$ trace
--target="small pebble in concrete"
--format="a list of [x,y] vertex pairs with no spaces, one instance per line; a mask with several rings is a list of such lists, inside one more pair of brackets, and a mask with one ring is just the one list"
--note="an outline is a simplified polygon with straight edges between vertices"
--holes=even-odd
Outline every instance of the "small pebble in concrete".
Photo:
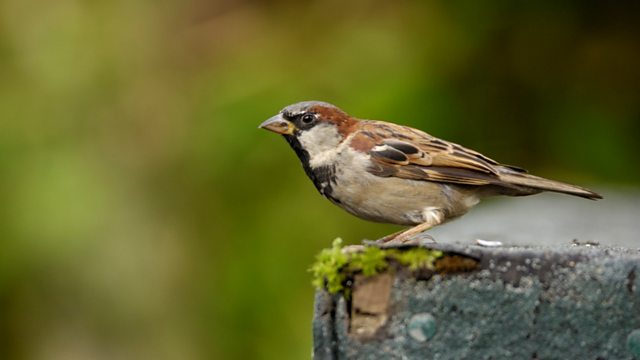
[[436,320],[431,314],[427,313],[420,313],[412,316],[409,322],[408,327],[408,332],[411,337],[415,340],[419,342],[424,342],[432,338],[435,334],[437,329],[436,324]]
[[627,346],[633,357],[640,357],[640,329],[635,329],[628,335],[627,340]]
[[503,245],[502,242],[498,241],[491,241],[480,239],[476,239],[475,241],[477,245],[487,247],[499,247]]

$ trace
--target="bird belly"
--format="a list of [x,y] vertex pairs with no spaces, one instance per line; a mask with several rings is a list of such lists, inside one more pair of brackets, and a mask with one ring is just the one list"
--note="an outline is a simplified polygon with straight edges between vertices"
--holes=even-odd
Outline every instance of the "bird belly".
[[464,193],[464,189],[458,188],[454,185],[389,177],[378,177],[365,171],[357,172],[357,176],[341,173],[336,174],[335,183],[327,197],[336,204],[352,214],[364,219],[372,221],[402,225],[415,225],[425,222],[431,210],[441,209],[446,221],[466,213],[468,209],[478,203],[478,198]]

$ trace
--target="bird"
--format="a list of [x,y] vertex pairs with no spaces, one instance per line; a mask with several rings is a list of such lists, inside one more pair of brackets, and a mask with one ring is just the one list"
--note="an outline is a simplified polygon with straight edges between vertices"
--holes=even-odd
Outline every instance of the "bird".
[[304,101],[287,106],[274,116],[261,123],[258,127],[283,136],[299,159],[305,172],[321,195],[348,212],[362,219],[412,227],[379,239],[379,243],[406,243],[433,227],[460,217],[485,198],[499,195],[522,196],[537,194],[544,191],[557,192],[594,200],[601,199],[601,195],[585,188],[532,175],[522,168],[500,163],[478,152],[436,137],[415,128],[377,120],[363,120],[353,117],[334,105],[320,101]]

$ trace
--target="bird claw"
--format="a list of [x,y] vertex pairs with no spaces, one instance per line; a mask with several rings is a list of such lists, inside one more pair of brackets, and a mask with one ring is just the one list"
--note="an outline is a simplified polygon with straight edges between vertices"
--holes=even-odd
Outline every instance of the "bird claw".
[[428,244],[436,243],[436,241],[431,235],[424,233],[420,233],[404,238],[399,234],[392,234],[381,238],[377,240],[370,240],[366,239],[361,242],[365,246],[370,246],[382,248],[388,247],[409,246],[424,246]]
[[369,247],[378,247],[383,244],[385,243],[381,242],[380,243],[380,238],[379,240],[375,240],[363,239],[362,242],[363,245]]
[[341,250],[343,254],[349,254],[358,253],[364,250],[366,245],[350,245],[343,247]]
[[437,243],[437,242],[434,237],[426,233],[420,233],[413,236],[408,239],[410,241],[414,240],[419,242],[420,243],[427,243],[425,242],[433,243]]

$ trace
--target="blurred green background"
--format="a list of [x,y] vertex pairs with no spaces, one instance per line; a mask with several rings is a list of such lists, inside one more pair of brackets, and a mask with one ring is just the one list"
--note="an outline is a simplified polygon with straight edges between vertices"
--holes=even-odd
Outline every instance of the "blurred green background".
[[640,153],[640,7],[638,2],[571,1],[557,2],[455,1],[288,1],[0,0],[0,324],[0,359],[309,359],[313,292],[307,270],[315,254],[339,235],[349,243],[379,237],[398,228],[358,220],[320,198],[283,139],[255,127],[290,103],[312,99],[328,101],[359,117],[388,120],[414,126],[482,152],[505,163],[521,165],[538,174],[581,184],[638,186],[640,174],[637,158]]

